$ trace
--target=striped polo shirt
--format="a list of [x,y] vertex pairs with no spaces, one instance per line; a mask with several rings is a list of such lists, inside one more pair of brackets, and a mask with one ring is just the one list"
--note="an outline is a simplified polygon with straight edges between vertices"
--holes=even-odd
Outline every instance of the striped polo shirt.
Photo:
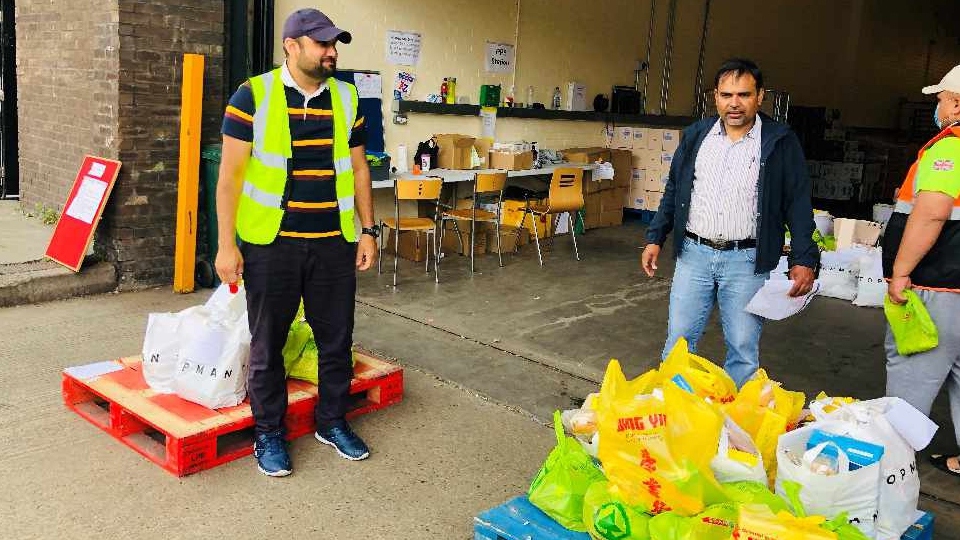
[[[341,235],[340,222],[337,200],[333,153],[334,130],[331,93],[325,83],[313,94],[308,94],[299,87],[284,64],[280,71],[285,90],[292,143],[292,159],[288,160],[288,179],[282,202],[284,213],[278,236],[304,238],[320,238]],[[253,94],[249,82],[244,82],[232,96],[226,109],[222,126],[222,134],[248,142],[253,142],[253,117],[255,110]],[[349,142],[351,149],[366,144],[365,118],[358,111]]]
[[756,228],[759,174],[761,150],[761,118],[757,115],[754,125],[743,138],[735,142],[728,138],[721,119],[717,121],[705,138],[696,156],[695,171],[687,230],[703,238],[722,241],[751,239],[756,238]]

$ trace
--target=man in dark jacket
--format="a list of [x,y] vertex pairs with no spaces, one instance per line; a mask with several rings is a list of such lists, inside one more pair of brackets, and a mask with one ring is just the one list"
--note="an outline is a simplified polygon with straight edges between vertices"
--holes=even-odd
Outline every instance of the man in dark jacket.
[[812,239],[814,226],[806,161],[796,135],[787,127],[758,112],[764,95],[762,73],[754,62],[742,59],[727,60],[717,72],[715,98],[719,116],[702,120],[686,128],[673,160],[661,205],[647,231],[641,266],[650,277],[654,275],[660,250],[670,232],[674,231],[674,252],[677,259],[670,300],[667,340],[663,352],[664,358],[679,338],[684,336],[694,352],[716,301],[719,305],[727,352],[724,367],[739,387],[753,376],[759,366],[759,341],[763,319],[745,311],[746,306],[778,263],[784,242],[785,225],[791,231],[790,278],[793,282],[790,296],[806,295],[812,287],[820,253]]

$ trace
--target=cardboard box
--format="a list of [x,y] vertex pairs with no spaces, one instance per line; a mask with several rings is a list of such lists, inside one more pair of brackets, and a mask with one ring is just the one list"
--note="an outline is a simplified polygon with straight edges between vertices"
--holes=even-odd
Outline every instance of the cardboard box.
[[[502,253],[506,253],[516,251],[518,247],[530,243],[530,233],[526,228],[520,229],[519,240],[518,242],[517,227],[501,226],[500,231],[500,235],[501,249]],[[496,254],[496,238],[492,235],[488,235],[487,241],[488,245],[488,252]]]
[[644,194],[644,210],[653,211],[657,211],[663,196],[663,194],[659,192],[645,191]]
[[471,161],[475,138],[470,136],[455,134],[436,134],[434,136],[438,143],[439,149],[438,160],[439,168],[463,170],[472,168]]
[[601,196],[599,192],[597,193],[593,193],[585,196],[584,217],[584,225],[585,229],[590,229],[600,227],[601,201]]
[[673,152],[667,152],[665,151],[660,154],[660,161],[663,169],[669,169],[672,163],[673,157]]
[[[507,226],[514,227],[519,226],[524,213],[525,201],[504,200],[501,210],[501,227]],[[541,216],[540,222],[537,225],[540,236],[542,238],[550,236],[551,222],[545,227],[544,221]],[[533,231],[530,216],[524,220],[524,227],[532,233]],[[530,205],[545,204],[547,200],[541,200],[531,199]],[[535,215],[533,219],[537,219]]]
[[[446,256],[460,254],[460,246],[462,241],[464,249],[464,255],[469,256],[469,245],[470,236],[469,225],[463,226],[464,221],[460,221],[460,236],[459,240],[455,230],[450,226],[445,230],[443,239],[441,245],[441,252]],[[487,228],[479,228],[475,231],[474,248],[474,256],[480,256],[487,253],[488,243],[488,233]]]
[[612,147],[620,149],[634,149],[634,127],[617,126],[614,131]]
[[883,226],[879,223],[871,221],[838,218],[833,221],[837,249],[845,249],[851,247],[855,244],[860,244],[870,246],[876,245],[882,230]]
[[624,198],[626,197],[626,192],[629,188],[617,188],[605,190],[600,192],[600,210],[603,212],[614,210],[622,210]]
[[[399,238],[399,253],[401,258],[416,262],[423,262],[432,248],[431,242],[427,240],[427,236],[425,232],[419,231],[401,231]],[[383,250],[393,255],[396,239],[396,230],[390,228],[390,233]]]
[[649,128],[637,127],[633,127],[633,142],[632,149],[646,149],[647,145],[647,139],[649,135]]
[[524,170],[533,168],[533,156],[532,152],[511,153],[492,151],[489,153],[488,168],[492,169],[509,170]]
[[675,152],[679,145],[681,136],[681,132],[678,130],[662,130],[662,150],[671,152]]
[[649,170],[654,169],[660,170],[663,166],[662,158],[663,159],[662,151],[658,151],[648,150],[645,154],[645,168]]
[[629,187],[632,171],[633,154],[628,150],[616,149],[610,151],[611,155],[611,162],[615,170],[614,178],[612,182],[614,187]]
[[633,185],[626,193],[624,204],[624,208],[628,208],[638,210],[644,210],[644,191],[641,186]]
[[647,174],[644,180],[642,189],[646,191],[657,192],[662,193],[665,188],[665,181],[668,176],[663,174],[659,171],[655,171],[651,174]]
[[622,225],[623,217],[622,207],[618,209],[601,212],[600,221],[600,227],[606,227],[618,226]]
[[573,163],[579,163],[586,164],[593,163],[599,160],[606,161],[610,161],[610,150],[605,148],[595,147],[585,147],[581,148],[570,148],[562,151],[565,161]]
[[662,130],[658,129],[650,128],[648,129],[647,146],[647,150],[653,150],[659,152],[663,152],[662,135]]

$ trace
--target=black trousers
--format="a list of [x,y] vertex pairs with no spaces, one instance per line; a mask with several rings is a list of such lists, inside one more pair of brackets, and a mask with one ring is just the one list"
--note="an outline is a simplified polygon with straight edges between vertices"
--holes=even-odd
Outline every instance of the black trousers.
[[319,397],[315,414],[318,427],[328,427],[344,420],[348,403],[350,386],[353,375],[351,346],[353,336],[356,283],[356,245],[338,237],[317,239],[299,239],[279,237],[269,245],[244,244],[241,249],[244,260],[243,280],[246,291],[250,331],[252,336],[247,389],[257,433],[274,432],[282,428],[288,400],[282,351],[302,297],[304,304],[306,320],[312,329],[319,352]]

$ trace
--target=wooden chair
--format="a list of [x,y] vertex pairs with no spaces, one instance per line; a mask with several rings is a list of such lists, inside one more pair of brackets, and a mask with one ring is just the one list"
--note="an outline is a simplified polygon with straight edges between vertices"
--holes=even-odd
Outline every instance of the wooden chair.
[[[395,251],[393,285],[397,285],[398,273],[399,241],[400,231],[411,231],[424,232],[429,242],[432,238],[435,273],[435,280],[439,284],[439,253],[436,232],[439,210],[440,195],[443,182],[442,178],[432,177],[425,177],[421,179],[398,179],[395,183],[395,218],[380,219],[380,226],[382,230],[391,229],[395,230]],[[433,219],[420,217],[400,218],[400,202],[406,200],[414,201],[425,200],[434,200],[434,215]],[[382,272],[382,256],[383,246],[386,240],[386,234],[380,243],[380,256],[378,262],[378,273]],[[430,254],[428,251],[425,261],[425,271],[429,273]]]
[[[440,226],[440,242],[442,246],[446,221],[452,221],[460,244],[460,253],[464,253],[464,247],[458,223],[459,220],[470,220],[470,268],[473,273],[475,266],[475,255],[474,251],[476,222],[494,222],[497,238],[497,250],[500,268],[503,266],[500,238],[500,223],[503,192],[507,177],[506,172],[497,172],[495,173],[479,173],[475,175],[474,187],[471,208],[465,209],[452,209],[442,212]],[[482,197],[496,201],[496,212],[477,208]]]
[[541,267],[543,262],[539,239],[539,232],[537,226],[537,217],[556,214],[556,221],[558,225],[561,213],[567,212],[570,231],[572,236],[576,260],[580,260],[576,239],[573,215],[584,207],[584,199],[582,190],[583,176],[583,170],[579,168],[558,168],[553,173],[549,190],[548,205],[530,205],[528,201],[521,219],[517,233],[519,242],[520,228],[522,228],[527,215],[531,216],[534,232],[534,237],[538,253],[538,257]]

